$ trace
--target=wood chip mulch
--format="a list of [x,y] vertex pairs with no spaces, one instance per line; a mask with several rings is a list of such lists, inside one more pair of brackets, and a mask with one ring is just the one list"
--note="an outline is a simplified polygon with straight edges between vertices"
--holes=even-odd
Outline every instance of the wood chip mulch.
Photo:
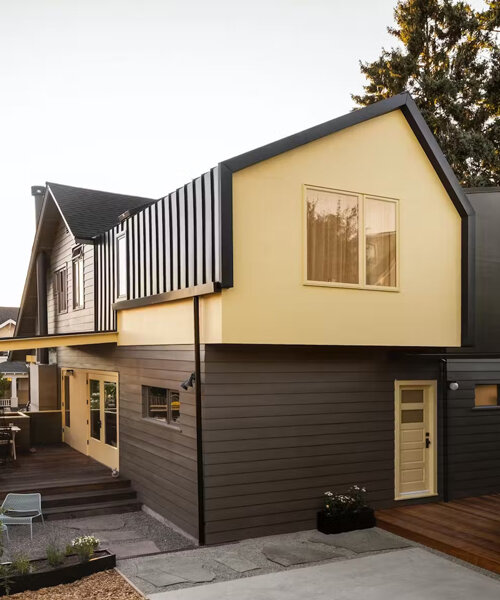
[[129,600],[141,600],[145,599],[115,570],[108,570],[91,575],[73,583],[46,588],[35,591],[27,591],[7,597],[12,600]]

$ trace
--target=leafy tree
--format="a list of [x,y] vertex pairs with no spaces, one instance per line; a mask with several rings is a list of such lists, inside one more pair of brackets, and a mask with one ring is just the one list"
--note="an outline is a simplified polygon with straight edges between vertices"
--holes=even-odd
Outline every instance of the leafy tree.
[[486,0],[483,10],[475,11],[467,2],[447,0],[399,0],[394,11],[395,27],[388,27],[388,32],[399,41],[398,46],[389,50],[383,49],[380,57],[373,62],[360,62],[360,69],[368,80],[362,95],[351,95],[358,105],[364,106],[405,91],[410,92],[461,183],[467,187],[500,185],[500,47],[498,42],[500,27],[500,5],[498,0]]
[[6,392],[10,391],[10,387],[11,385],[9,381],[0,372],[0,398],[4,398]]

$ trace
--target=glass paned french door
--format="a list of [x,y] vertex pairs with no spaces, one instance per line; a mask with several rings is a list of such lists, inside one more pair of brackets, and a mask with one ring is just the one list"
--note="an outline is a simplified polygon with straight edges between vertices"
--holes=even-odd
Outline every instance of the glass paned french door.
[[118,413],[119,400],[118,389],[118,377],[116,373],[94,372],[88,374],[88,406],[89,410],[88,425],[88,452],[90,456],[112,468],[118,469],[119,464],[118,450],[119,440]]

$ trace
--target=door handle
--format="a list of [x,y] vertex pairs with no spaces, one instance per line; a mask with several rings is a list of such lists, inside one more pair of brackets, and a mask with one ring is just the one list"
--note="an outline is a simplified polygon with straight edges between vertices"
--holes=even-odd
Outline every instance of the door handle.
[[431,444],[431,439],[430,441],[429,437],[426,437],[425,443],[425,447],[428,448]]

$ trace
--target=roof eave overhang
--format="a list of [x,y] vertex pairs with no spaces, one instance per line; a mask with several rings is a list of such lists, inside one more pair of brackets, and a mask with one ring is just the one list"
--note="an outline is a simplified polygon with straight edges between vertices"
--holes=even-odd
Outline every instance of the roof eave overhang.
[[0,338],[0,351],[5,351],[32,350],[46,348],[75,346],[117,343],[118,339],[118,331],[100,333],[90,332],[86,332],[66,334],[56,334],[45,336],[22,337]]

